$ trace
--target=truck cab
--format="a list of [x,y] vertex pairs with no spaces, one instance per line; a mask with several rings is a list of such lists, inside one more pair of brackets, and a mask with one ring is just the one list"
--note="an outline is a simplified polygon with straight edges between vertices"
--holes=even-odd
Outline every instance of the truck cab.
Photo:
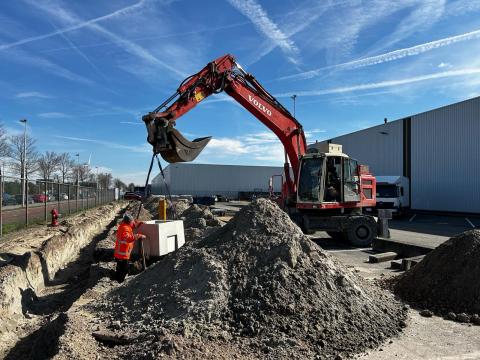
[[410,209],[409,192],[409,182],[407,177],[401,176],[376,176],[377,181],[376,192],[377,203],[376,204],[375,209],[391,209],[394,215],[400,216],[406,213]]

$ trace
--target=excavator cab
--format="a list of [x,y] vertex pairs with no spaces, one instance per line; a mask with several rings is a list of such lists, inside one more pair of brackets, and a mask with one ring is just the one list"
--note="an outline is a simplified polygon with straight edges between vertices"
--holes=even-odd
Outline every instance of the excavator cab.
[[[351,158],[330,146],[324,153],[317,149],[310,149],[308,153],[302,157],[299,174],[297,196],[297,203],[312,204],[330,204],[329,209],[334,204],[338,204],[352,202],[360,202],[360,186],[357,161]],[[338,146],[333,144],[328,145]]]
[[154,154],[160,154],[164,160],[170,163],[185,162],[193,161],[198,156],[208,143],[212,137],[204,137],[195,139],[191,142],[183,136],[179,131],[174,128],[172,123],[167,120],[160,118],[153,118],[148,115],[146,115],[142,118],[146,125],[148,135],[147,140],[153,147]]

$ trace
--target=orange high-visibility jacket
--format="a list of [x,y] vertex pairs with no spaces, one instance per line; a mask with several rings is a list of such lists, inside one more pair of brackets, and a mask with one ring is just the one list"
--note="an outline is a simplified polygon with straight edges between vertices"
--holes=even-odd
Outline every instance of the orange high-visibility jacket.
[[117,232],[117,237],[115,245],[114,256],[115,258],[123,260],[129,260],[131,252],[134,246],[134,242],[142,235],[133,233],[133,228],[137,227],[140,224],[135,222],[133,224],[129,224],[122,222],[119,226]]

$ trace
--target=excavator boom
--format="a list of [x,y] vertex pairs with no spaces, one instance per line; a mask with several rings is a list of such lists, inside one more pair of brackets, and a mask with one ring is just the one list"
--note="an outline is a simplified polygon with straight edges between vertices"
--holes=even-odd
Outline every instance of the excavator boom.
[[142,117],[148,132],[148,141],[153,147],[154,154],[159,154],[167,161],[171,163],[190,161],[194,160],[208,143],[212,137],[205,137],[189,141],[175,129],[175,121],[209,96],[224,91],[233,98],[276,134],[283,145],[286,153],[285,166],[286,189],[284,189],[284,195],[295,193],[295,182],[290,179],[290,166],[292,167],[295,180],[298,176],[301,155],[306,153],[306,141],[302,126],[290,113],[287,109],[260,85],[253,75],[245,72],[235,61],[234,57],[230,55],[225,55],[208,64],[196,74],[185,79],[174,94],[153,111]]

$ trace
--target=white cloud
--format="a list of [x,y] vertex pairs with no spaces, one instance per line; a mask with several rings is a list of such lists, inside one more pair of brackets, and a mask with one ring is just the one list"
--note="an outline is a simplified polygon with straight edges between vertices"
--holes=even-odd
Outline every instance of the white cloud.
[[[42,10],[67,24],[73,24],[63,29],[64,31],[70,29],[69,31],[85,27],[98,33],[106,37],[119,46],[125,51],[141,59],[150,65],[154,65],[162,67],[183,78],[188,75],[179,70],[176,66],[172,66],[154,56],[151,52],[143,47],[112,32],[97,24],[98,20],[94,19],[85,21],[66,9],[61,7],[59,3],[56,2],[42,3],[32,0],[25,0],[30,4]],[[119,14],[115,15],[130,13],[133,11],[130,7],[127,11],[118,10]],[[101,19],[110,18],[112,14],[107,14]],[[137,7],[140,7],[144,5],[145,1],[141,1]],[[63,31],[60,28],[57,33]]]
[[139,121],[137,122],[130,121],[120,121],[121,124],[136,125],[143,125],[145,124]]
[[23,98],[40,98],[45,99],[52,98],[52,96],[36,91],[31,91],[27,92],[21,92],[16,94],[15,97],[16,98],[22,99]]
[[[241,162],[248,164],[252,162],[258,164],[268,164],[281,165],[284,161],[284,147],[278,138],[273,132],[267,131],[259,131],[261,132],[247,134],[236,137],[225,137],[217,139],[213,138],[199,157],[197,161],[203,163],[207,162],[211,163],[228,161],[228,163],[237,162]],[[312,136],[316,133],[324,132],[324,130],[318,129],[313,129],[306,132],[306,136]]]
[[300,91],[278,94],[274,96],[278,97],[289,97],[295,94],[298,96],[315,96],[342,93],[365,90],[383,88],[403,85],[425,81],[453,77],[480,74],[480,68],[464,68],[466,69],[453,70],[429,74],[394,80],[389,80],[380,82],[361,84],[349,86],[328,89],[320,90],[314,90]]
[[387,48],[402,40],[407,38],[416,33],[421,32],[429,28],[439,20],[444,13],[446,0],[422,0],[418,2],[418,6],[415,7],[410,14],[401,20],[395,31],[379,42],[380,46],[375,49],[375,51]]
[[452,68],[452,65],[450,63],[440,62],[442,63],[438,64],[438,68]]
[[[332,5],[330,2],[323,2],[314,6],[306,1],[305,5],[295,9],[295,10],[284,15],[281,20],[282,26],[287,37],[291,38],[306,29],[323,15]],[[265,41],[262,45],[257,47],[256,51],[246,64],[251,65],[258,61],[278,47],[278,43],[271,41]]]
[[309,79],[320,75],[327,70],[348,70],[370,66],[401,59],[407,57],[415,56],[433,50],[460,42],[472,40],[480,38],[480,30],[477,30],[459,35],[448,37],[430,42],[425,43],[410,47],[399,49],[382,54],[339,64],[320,68],[296,74],[281,77],[276,80],[306,79]]
[[[103,21],[120,15],[124,15],[129,13],[144,6],[146,0],[142,0],[137,3],[120,9],[108,14],[95,18],[86,21],[78,22],[77,24],[60,29],[44,34],[30,37],[7,44],[0,45],[0,50],[4,50],[12,48],[21,45],[45,39],[89,26],[101,21]],[[43,7],[36,1],[25,0],[30,4],[39,7]],[[53,3],[48,5],[44,3],[44,9],[56,6]],[[58,9],[59,15],[62,9]]]
[[94,81],[83,76],[75,73],[45,58],[39,57],[25,52],[19,49],[14,49],[9,51],[7,58],[4,53],[4,57],[8,60],[13,60],[17,63],[21,63],[29,66],[38,68],[51,74],[68,80],[82,84],[89,85],[95,84]]
[[147,153],[151,154],[152,152],[151,146],[148,144],[144,144],[141,146],[133,146],[117,143],[106,141],[95,139],[72,137],[67,136],[55,135],[54,137],[66,140],[77,142],[85,142],[100,145],[109,148],[126,150],[137,153]]
[[259,3],[254,0],[228,0],[230,4],[250,20],[258,30],[261,33],[269,39],[282,50],[290,61],[294,63],[298,63],[299,49],[290,37],[286,34],[271,20],[266,12]]
[[69,117],[69,115],[61,112],[46,112],[38,114],[39,117],[46,118],[65,118]]

